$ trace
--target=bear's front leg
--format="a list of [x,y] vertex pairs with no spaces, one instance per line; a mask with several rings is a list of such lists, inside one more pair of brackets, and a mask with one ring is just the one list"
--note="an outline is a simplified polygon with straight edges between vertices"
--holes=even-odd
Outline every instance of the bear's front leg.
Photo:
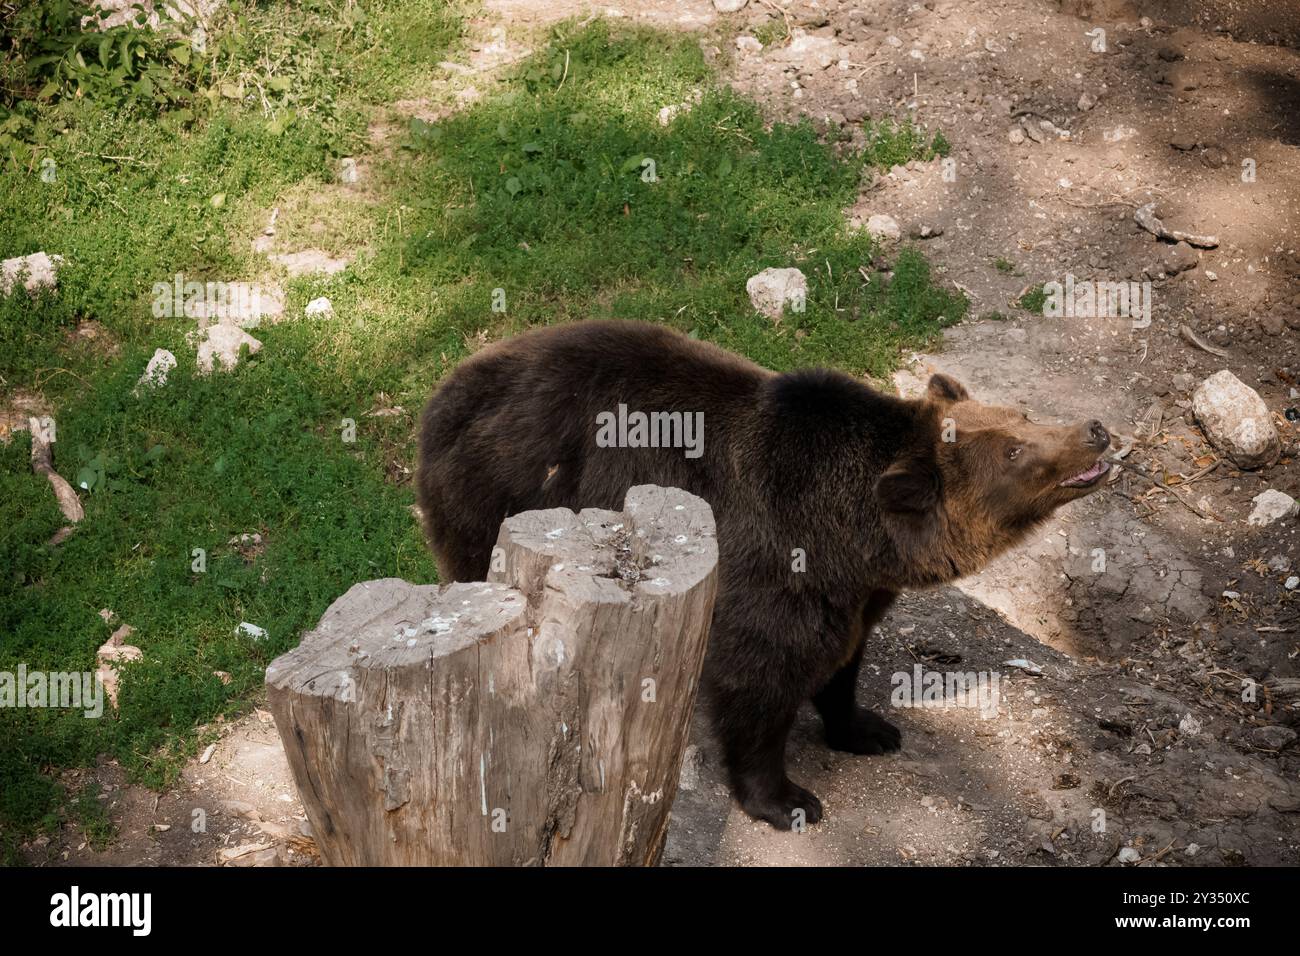
[[813,702],[822,717],[827,745],[836,750],[861,755],[879,754],[899,750],[901,746],[901,733],[895,726],[868,709],[858,706],[855,699],[858,674],[865,645],[873,629],[893,603],[896,596],[893,591],[876,590],[866,601],[850,639],[854,648],[849,660],[837,670],[826,684],[813,698]]

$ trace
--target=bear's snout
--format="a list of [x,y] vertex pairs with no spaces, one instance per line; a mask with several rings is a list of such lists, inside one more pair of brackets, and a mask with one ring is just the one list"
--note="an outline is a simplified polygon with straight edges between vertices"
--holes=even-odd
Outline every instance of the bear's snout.
[[1084,425],[1085,437],[1085,444],[1099,452],[1103,451],[1108,448],[1111,442],[1111,435],[1104,425],[1099,420],[1092,420]]

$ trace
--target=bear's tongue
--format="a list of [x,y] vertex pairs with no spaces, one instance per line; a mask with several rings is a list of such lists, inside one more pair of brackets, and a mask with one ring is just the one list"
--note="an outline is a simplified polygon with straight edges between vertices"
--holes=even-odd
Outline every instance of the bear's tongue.
[[1099,458],[1090,468],[1060,483],[1066,486],[1084,484],[1094,479],[1104,472],[1108,466],[1106,462]]

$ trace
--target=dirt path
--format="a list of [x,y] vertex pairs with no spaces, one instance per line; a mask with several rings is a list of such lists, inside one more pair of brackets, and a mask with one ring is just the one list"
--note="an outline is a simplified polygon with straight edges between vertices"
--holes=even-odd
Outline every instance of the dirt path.
[[[697,32],[708,50],[728,50],[727,80],[760,100],[775,119],[807,115],[828,128],[855,129],[864,117],[912,117],[954,143],[954,179],[940,161],[897,168],[864,189],[850,217],[890,214],[920,244],[943,278],[968,292],[973,319],[949,331],[936,353],[917,357],[894,381],[906,394],[934,368],[956,374],[980,399],[1021,406],[1043,418],[1100,418],[1132,446],[1128,460],[1171,481],[1198,473],[1210,449],[1190,415],[1190,391],[1210,373],[1228,367],[1280,411],[1300,400],[1300,248],[1300,53],[1300,4],[1008,0],[997,2],[772,3],[752,0],[737,14],[719,15],[710,0],[489,0],[468,74],[514,59],[546,21],[596,12]],[[1026,545],[958,588],[907,597],[883,624],[863,672],[861,699],[886,708],[893,675],[914,667],[1002,674],[998,714],[960,707],[887,710],[904,731],[904,751],[887,757],[851,757],[826,750],[811,711],[790,740],[791,775],[821,794],[828,818],[805,833],[778,834],[732,807],[706,729],[697,727],[666,851],[667,864],[1268,864],[1300,862],[1300,770],[1294,702],[1270,694],[1266,681],[1296,677],[1300,598],[1283,584],[1300,563],[1295,519],[1258,529],[1246,524],[1253,496],[1269,487],[1300,496],[1295,427],[1278,415],[1285,448],[1279,465],[1245,474],[1224,463],[1181,490],[1187,505],[1130,471],[1107,491],[1069,508]],[[191,764],[180,788],[161,797],[129,786],[109,793],[121,840],[105,854],[58,843],[33,849],[49,862],[222,863],[222,849],[263,843],[239,862],[310,863],[298,826],[302,818],[273,729],[253,716],[229,729],[208,764]],[[1140,329],[1123,319],[1042,318],[1015,307],[1025,289],[1071,275],[1081,279],[1152,282],[1152,324]],[[1218,236],[1217,248],[1186,253],[1134,225],[1134,209],[1153,201],[1166,224]],[[795,33],[754,53],[736,49],[735,35],[781,35]],[[1225,357],[1192,347],[1178,330],[1184,323]],[[208,832],[192,833],[194,810],[207,811]],[[1032,661],[1041,676],[1006,664]]]

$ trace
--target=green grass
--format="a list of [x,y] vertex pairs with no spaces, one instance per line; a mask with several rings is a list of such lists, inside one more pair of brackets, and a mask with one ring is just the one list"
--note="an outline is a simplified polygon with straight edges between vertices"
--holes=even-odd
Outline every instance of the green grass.
[[1018,307],[1026,311],[1037,314],[1042,314],[1047,297],[1044,286],[1040,284],[1028,290],[1017,300]]
[[898,122],[887,118],[877,121],[868,120],[862,124],[866,140],[863,159],[869,165],[886,171],[896,165],[903,165],[912,160],[929,161],[939,157],[947,157],[951,151],[951,145],[940,131],[928,136],[925,130],[910,121]]
[[[452,99],[435,62],[458,55],[458,11],[440,3],[366,3],[361,21],[344,19],[326,2],[242,7],[238,40],[217,39],[205,82],[289,76],[269,109],[255,96],[196,95],[192,119],[160,118],[138,104],[55,99],[37,110],[37,124],[61,129],[5,175],[14,186],[0,196],[0,249],[6,257],[42,249],[68,257],[57,295],[0,301],[0,389],[38,391],[57,409],[56,464],[63,475],[96,474],[78,531],[57,549],[45,544],[63,523],[47,483],[30,471],[25,433],[0,452],[0,669],[90,670],[111,628],[96,613],[106,606],[132,627],[144,660],[123,667],[120,710],[97,721],[59,710],[0,710],[0,858],[15,860],[18,839],[72,820],[106,840],[104,825],[61,791],[57,771],[113,755],[136,781],[164,787],[197,747],[196,727],[248,709],[270,660],[295,644],[330,602],[356,581],[390,575],[428,582],[436,576],[410,512],[412,488],[400,479],[414,463],[414,414],[440,376],[479,343],[534,325],[606,316],[663,322],[781,369],[824,363],[879,377],[965,312],[965,300],[936,286],[921,254],[904,249],[894,259],[892,282],[859,274],[877,250],[843,221],[870,155],[841,156],[807,124],[766,126],[755,105],[719,86],[692,37],[608,26],[561,24],[527,60],[470,107],[433,124],[408,120],[369,159],[360,195],[332,184],[338,156],[367,154],[365,129],[394,100],[422,93]],[[265,347],[230,375],[197,376],[188,320],[153,317],[151,287],[179,272],[193,279],[259,279],[268,267],[249,251],[272,206],[282,210],[277,240],[292,249],[312,244],[354,260],[341,276],[288,282],[287,322],[253,331]],[[800,266],[810,280],[806,310],[775,323],[752,312],[744,281],[764,266]],[[135,396],[134,385],[155,347],[171,348],[181,362],[164,388]],[[69,328],[85,318],[100,322],[121,344],[113,356],[68,343]],[[254,530],[265,537],[265,552],[244,558],[228,539]],[[329,294],[333,318],[300,319],[306,301]],[[700,102],[662,128],[657,109],[694,98]],[[60,172],[54,184],[39,179],[39,158],[50,156]],[[235,633],[242,620],[268,630],[261,643]],[[341,420],[357,422],[357,442],[342,441]],[[403,406],[397,417],[367,416],[378,405]],[[490,308],[496,288],[506,292],[505,313]],[[193,570],[195,548],[206,552],[206,570]],[[648,157],[658,181],[642,179]]]

